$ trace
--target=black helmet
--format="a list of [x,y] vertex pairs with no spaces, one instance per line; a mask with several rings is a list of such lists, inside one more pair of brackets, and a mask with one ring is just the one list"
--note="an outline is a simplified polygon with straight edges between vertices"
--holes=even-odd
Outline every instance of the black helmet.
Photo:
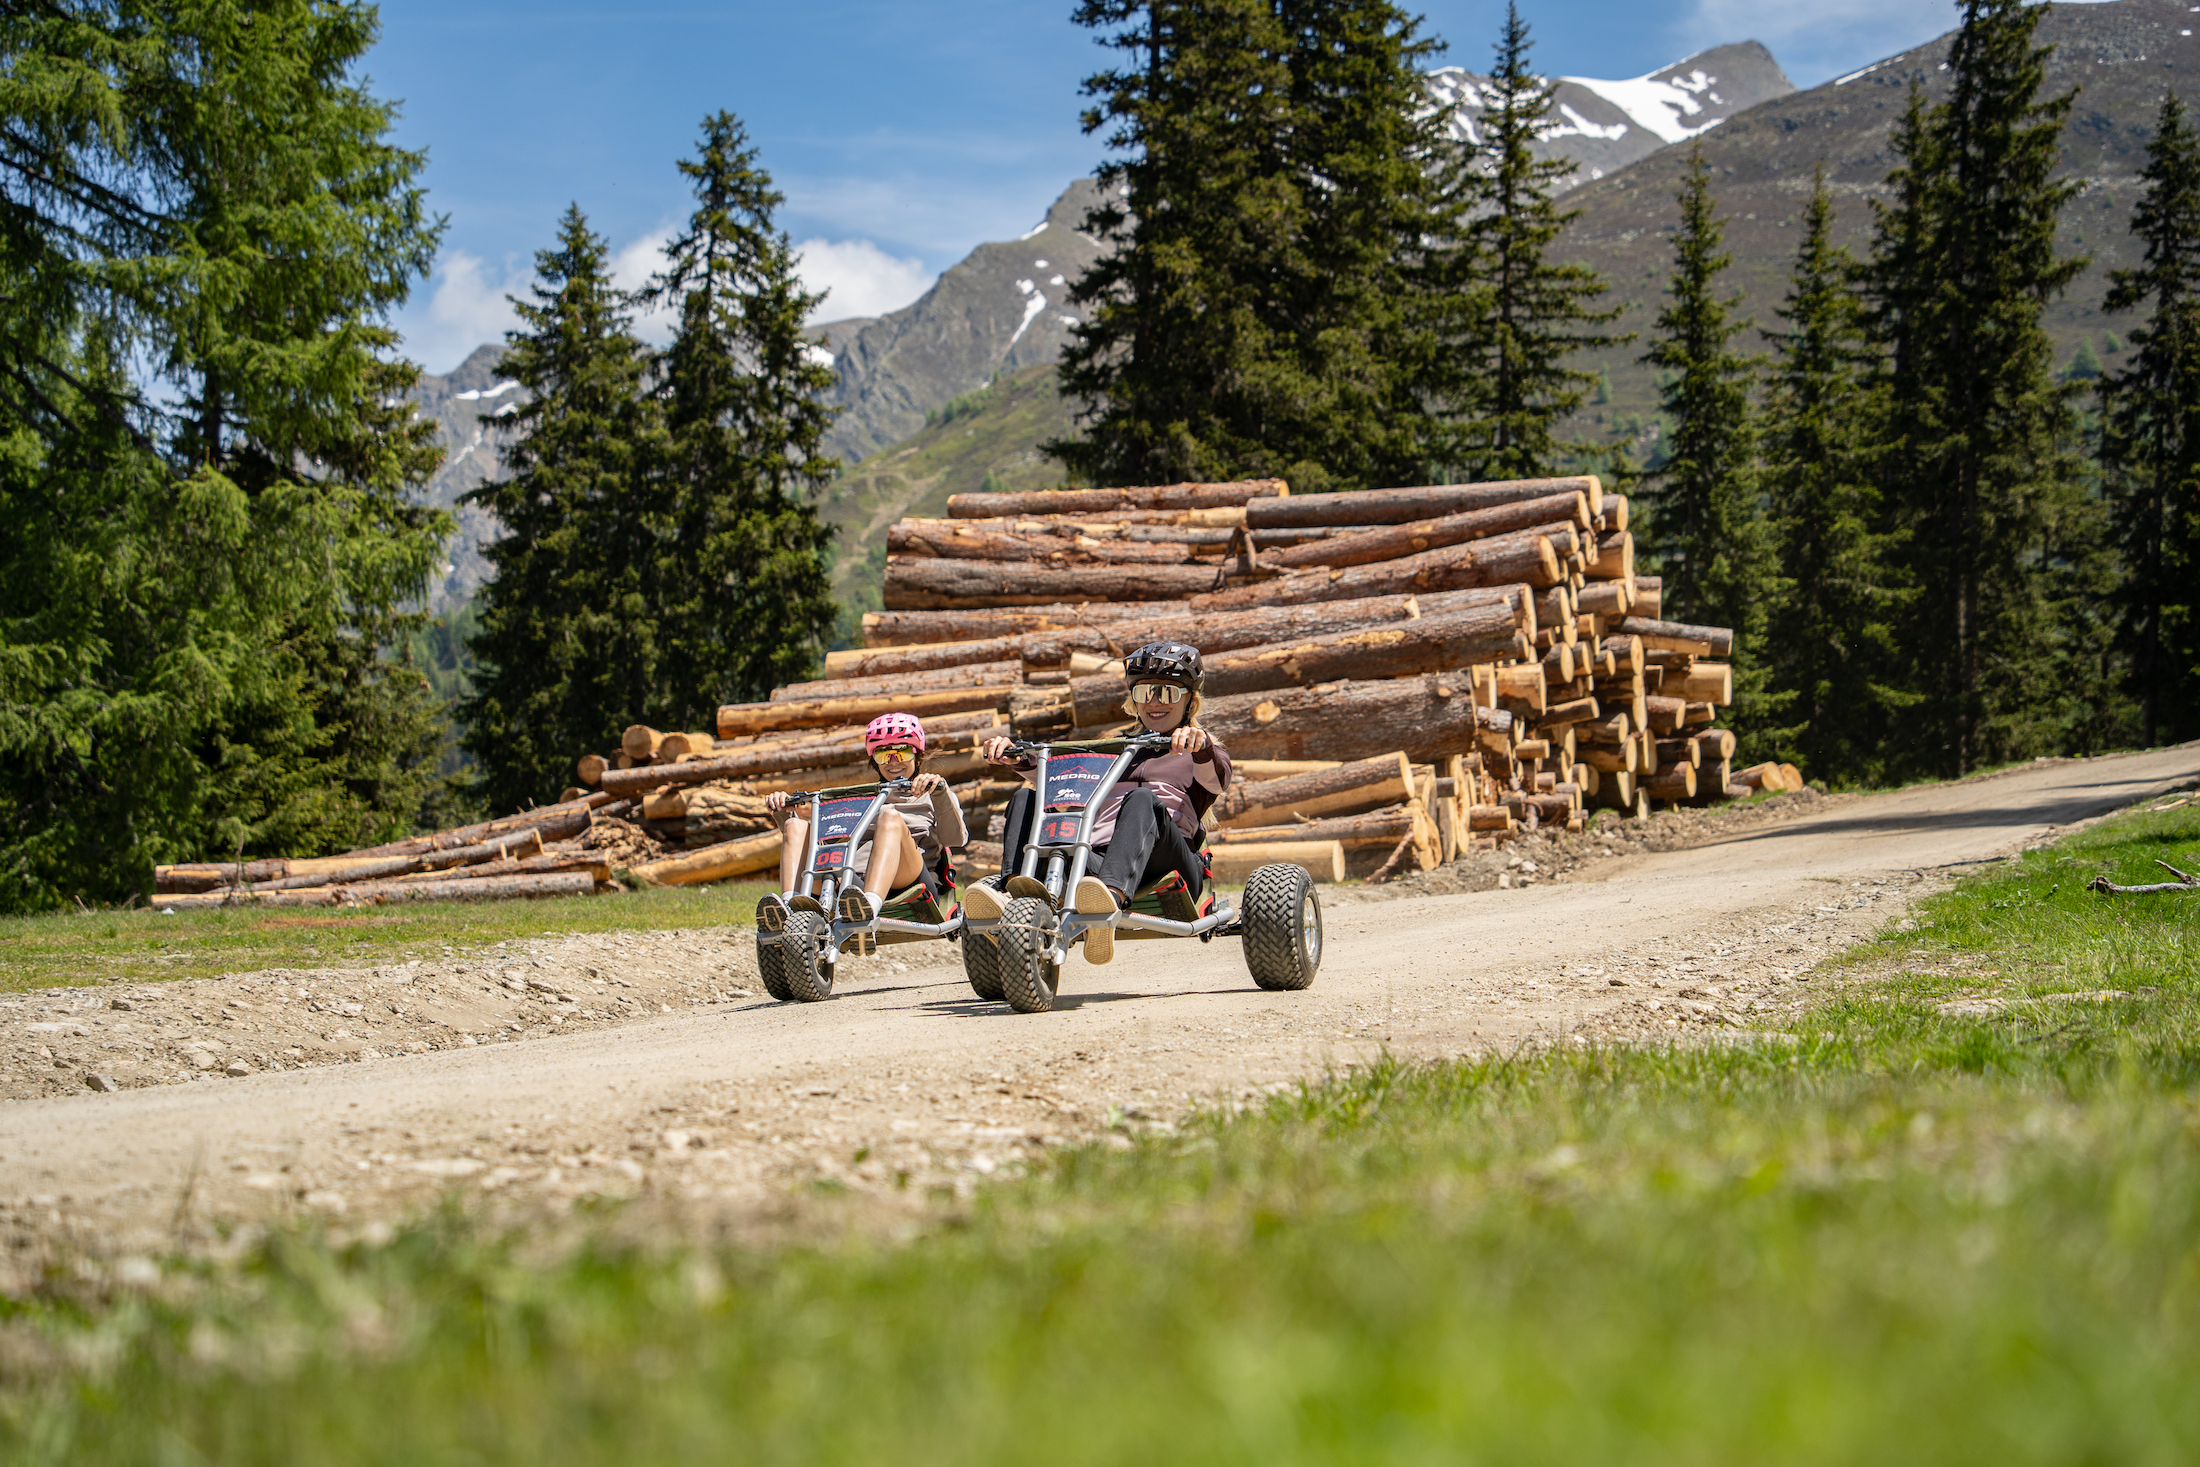
[[1130,682],[1158,682],[1179,686],[1194,694],[1203,687],[1204,676],[1201,656],[1197,648],[1178,642],[1159,642],[1139,647],[1124,660],[1125,679]]

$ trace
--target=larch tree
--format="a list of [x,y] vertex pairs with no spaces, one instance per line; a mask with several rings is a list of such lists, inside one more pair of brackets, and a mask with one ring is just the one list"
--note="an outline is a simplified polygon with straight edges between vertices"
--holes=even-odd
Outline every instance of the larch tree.
[[2139,268],[2112,271],[2104,310],[2146,314],[2128,333],[2130,356],[2101,385],[2100,458],[2124,573],[2117,591],[2120,643],[2147,745],[2200,735],[2200,142],[2175,91],[2163,95],[2132,226],[2144,261]]
[[1865,279],[1883,376],[1874,431],[1887,506],[1904,537],[1903,570],[1917,592],[1899,626],[1904,682],[1922,698],[1902,721],[1901,771],[1953,775],[2052,745],[2059,725],[2057,584],[2051,561],[2053,543],[2083,541],[2084,498],[2072,388],[2058,382],[2042,315],[2085,265],[2056,250],[2055,223],[2075,184],[2055,177],[2070,96],[2043,101],[2046,51],[2031,44],[2042,11],[2015,0],[1968,0],[1948,58],[1953,87],[1946,101],[1928,108],[1917,94],[1891,138],[1899,164],[1889,177],[1893,201],[1878,205],[1873,254]]

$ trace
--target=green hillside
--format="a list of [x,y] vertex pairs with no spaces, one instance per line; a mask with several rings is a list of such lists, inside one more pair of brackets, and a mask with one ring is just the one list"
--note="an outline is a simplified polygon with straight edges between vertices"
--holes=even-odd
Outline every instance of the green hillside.
[[944,516],[949,496],[983,489],[1032,490],[1057,487],[1064,481],[1061,467],[1039,453],[1038,443],[1067,435],[1072,429],[1071,405],[1057,395],[1052,364],[1035,364],[955,399],[929,416],[926,426],[911,438],[869,457],[842,474],[821,496],[821,514],[839,532],[833,576],[834,593],[844,607],[843,645],[850,644],[862,612],[878,609],[888,527],[905,516]]

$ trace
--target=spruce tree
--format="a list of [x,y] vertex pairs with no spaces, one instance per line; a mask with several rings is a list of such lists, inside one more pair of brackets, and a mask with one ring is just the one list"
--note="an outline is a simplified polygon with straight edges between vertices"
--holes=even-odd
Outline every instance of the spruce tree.
[[643,388],[648,354],[632,331],[632,299],[611,280],[606,246],[575,204],[562,218],[557,247],[538,253],[531,300],[513,299],[523,328],[510,333],[502,370],[530,394],[513,418],[519,434],[504,454],[510,475],[466,496],[495,513],[505,533],[486,550],[495,575],[479,594],[480,630],[468,646],[477,663],[473,694],[460,706],[464,744],[476,759],[482,796],[499,813],[546,800],[567,780],[576,753],[612,746],[626,726],[643,721],[667,669],[659,629],[662,557],[677,531],[662,477],[650,471],[667,456],[660,411]]
[[1087,132],[1106,129],[1114,155],[1098,171],[1104,199],[1086,224],[1110,249],[1070,290],[1086,314],[1060,364],[1062,392],[1081,403],[1078,437],[1045,446],[1077,479],[1122,483],[1281,474],[1302,489],[1358,487],[1419,476],[1428,458],[1427,403],[1413,372],[1432,357],[1429,318],[1414,302],[1413,261],[1450,224],[1430,173],[1439,121],[1426,111],[1416,63],[1430,48],[1416,37],[1417,23],[1386,0],[1085,0],[1074,17],[1132,60],[1085,82]]
[[1834,784],[1865,782],[1877,777],[1893,711],[1910,701],[1889,678],[1899,664],[1893,622],[1903,598],[1889,562],[1891,550],[1865,433],[1871,361],[1855,284],[1856,261],[1832,240],[1833,210],[1821,163],[1803,219],[1803,232],[1781,316],[1788,330],[1770,334],[1775,354],[1763,417],[1763,470],[1770,530],[1783,583],[1768,622],[1764,660],[1774,694],[1791,700],[1784,712],[1793,729],[1767,753],[1798,764],[1809,776]]
[[775,686],[809,676],[839,614],[830,593],[826,554],[831,538],[808,497],[830,480],[839,465],[819,448],[835,413],[819,397],[835,380],[802,333],[803,322],[824,297],[802,291],[790,242],[772,223],[782,201],[737,118],[722,111],[704,120],[697,158],[680,162],[698,203],[685,232],[668,244],[666,268],[652,286],[652,297],[677,304],[681,326],[663,361],[659,393],[667,429],[660,492],[667,498],[671,537],[655,573],[661,678],[648,697],[652,715],[675,727],[709,727],[719,702],[760,700]]
[[1750,389],[1757,362],[1733,349],[1733,338],[1751,328],[1753,321],[1732,314],[1742,295],[1720,297],[1717,278],[1730,265],[1701,150],[1692,148],[1679,198],[1681,212],[1670,297],[1657,319],[1655,343],[1642,359],[1664,374],[1661,404],[1672,426],[1666,459],[1654,470],[1655,488],[1648,497],[1650,539],[1665,579],[1664,612],[1668,619],[1734,628],[1735,723],[1745,732],[1769,731],[1783,698],[1772,695],[1766,682],[1765,635],[1770,609],[1781,588],[1764,521]]
[[1554,425],[1583,406],[1603,384],[1603,374],[1577,366],[1581,352],[1626,344],[1635,337],[1598,331],[1621,313],[1618,306],[1600,308],[1607,282],[1590,268],[1551,259],[1558,236],[1581,211],[1559,209],[1554,195],[1575,168],[1568,160],[1537,157],[1533,148],[1547,129],[1555,86],[1531,71],[1529,29],[1510,3],[1478,124],[1479,142],[1464,151],[1464,226],[1456,246],[1439,264],[1462,331],[1443,355],[1449,371],[1435,391],[1452,409],[1448,447],[1454,466],[1468,479],[1495,480],[1539,477],[1555,472],[1562,459],[1594,451],[1590,444],[1559,441]]
[[355,75],[377,32],[371,5],[281,3],[237,12],[200,5],[34,7],[9,16],[0,34],[0,173],[9,207],[0,213],[0,513],[0,889],[0,907],[148,891],[155,862],[239,854],[311,854],[406,832],[435,791],[433,712],[416,675],[388,657],[450,524],[412,497],[435,461],[421,428],[389,401],[411,382],[384,318],[428,267],[439,233],[416,180],[424,159],[387,141],[394,114]]
[[1900,164],[1889,177],[1894,202],[1880,205],[1867,283],[1884,376],[1875,431],[1888,507],[1906,537],[1902,566],[1917,592],[1900,627],[1904,680],[1922,699],[1904,719],[1900,764],[1908,771],[1952,775],[2051,745],[2062,717],[2056,589],[2048,561],[2050,537],[2082,541],[2084,516],[2071,390],[2058,383],[2041,313],[2085,264],[2056,252],[2054,224],[2074,185],[2056,180],[2060,133],[2071,99],[2041,100],[2046,52],[2031,43],[2041,11],[2014,0],[1968,0],[1949,57],[1952,94],[1929,109],[1917,93],[1891,139]]
[[2147,313],[2129,332],[2130,358],[2101,385],[2100,459],[2124,570],[2116,595],[2120,644],[2147,745],[2200,736],[2200,142],[2175,91],[2164,93],[2132,226],[2144,260],[2139,268],[2112,271],[2104,309]]

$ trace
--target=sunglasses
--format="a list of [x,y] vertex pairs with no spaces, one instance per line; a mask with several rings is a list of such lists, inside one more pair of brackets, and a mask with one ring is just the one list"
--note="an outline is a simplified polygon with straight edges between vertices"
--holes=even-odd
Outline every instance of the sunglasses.
[[1131,701],[1142,703],[1157,703],[1173,705],[1183,702],[1189,695],[1188,690],[1176,685],[1146,682],[1134,684],[1130,692]]
[[873,759],[898,761],[905,760],[913,761],[917,756],[912,747],[905,745],[897,746],[889,745],[878,748],[873,755]]

